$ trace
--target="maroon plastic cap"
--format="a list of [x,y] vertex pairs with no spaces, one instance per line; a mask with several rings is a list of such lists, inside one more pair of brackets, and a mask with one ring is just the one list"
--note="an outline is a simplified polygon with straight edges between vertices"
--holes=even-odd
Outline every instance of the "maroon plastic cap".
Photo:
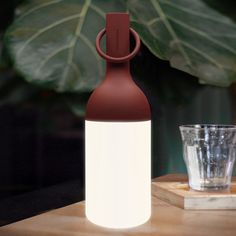
[[[107,60],[107,67],[105,79],[94,91],[90,97],[87,105],[86,114],[86,120],[101,121],[142,121],[151,119],[150,107],[147,98],[139,87],[133,81],[129,71],[129,63],[128,59],[131,59],[130,55],[130,28],[129,15],[125,13],[108,13],[106,16],[106,29],[101,31],[98,35],[96,42],[98,53]],[[106,55],[104,56],[101,52],[99,44],[102,36],[104,35],[106,30]],[[138,35],[135,31],[131,30],[131,33],[135,35],[135,39],[138,44],[140,43]],[[134,52],[136,53],[140,45],[136,45]],[[120,58],[119,60],[115,60],[116,58]]]
[[108,13],[106,16],[106,51],[107,55],[114,57],[122,57],[128,55],[130,50],[130,42],[129,25],[130,27],[129,15],[125,13]]

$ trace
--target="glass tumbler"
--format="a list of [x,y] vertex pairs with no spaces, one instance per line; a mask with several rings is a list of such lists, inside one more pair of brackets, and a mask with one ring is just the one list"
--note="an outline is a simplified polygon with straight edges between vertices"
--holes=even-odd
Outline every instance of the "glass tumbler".
[[180,128],[181,135],[183,143],[183,152],[188,174],[190,188],[195,190],[206,191],[227,189],[230,187],[232,172],[236,154],[236,126],[232,125],[182,125]]

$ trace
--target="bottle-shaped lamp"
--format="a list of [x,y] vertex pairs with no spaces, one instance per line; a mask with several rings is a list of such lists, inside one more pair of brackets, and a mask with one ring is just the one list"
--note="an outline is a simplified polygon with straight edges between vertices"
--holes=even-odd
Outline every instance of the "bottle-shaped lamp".
[[[150,106],[145,95],[132,79],[129,68],[129,60],[138,52],[140,45],[140,41],[137,34],[133,29],[129,28],[129,15],[125,13],[110,13],[106,15],[106,28],[99,33],[96,40],[96,45],[98,53],[107,61],[107,66],[105,78],[101,84],[96,88],[90,97],[87,105],[85,125],[85,141],[86,175],[85,179],[86,195],[86,216],[92,222],[101,226],[112,228],[127,228],[137,226],[145,222],[149,219],[151,212],[151,119]],[[100,40],[106,32],[106,54],[100,49]],[[130,54],[130,34],[135,38],[136,46]]]

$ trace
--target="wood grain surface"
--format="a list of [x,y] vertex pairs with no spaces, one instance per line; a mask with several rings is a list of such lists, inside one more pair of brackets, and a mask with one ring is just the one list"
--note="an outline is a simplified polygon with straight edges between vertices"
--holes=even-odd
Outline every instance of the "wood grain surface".
[[207,209],[211,210],[216,209],[221,209],[236,210],[236,181],[234,180],[232,181],[230,190],[213,191],[209,192],[204,191],[195,191],[190,189],[186,180],[181,181],[166,181],[158,182],[160,181],[153,182],[152,187],[152,191],[153,195],[154,195],[162,200],[185,209]]
[[[0,236],[96,236],[104,236],[108,235],[121,236],[131,235],[142,236],[190,236],[236,236],[236,210],[216,210],[212,211],[206,210],[184,210],[178,207],[169,204],[159,199],[153,194],[152,201],[152,215],[149,221],[139,227],[122,230],[114,230],[100,227],[91,223],[86,219],[84,211],[84,201],[55,210],[5,226],[0,229]],[[180,175],[169,175],[152,180],[154,183],[158,181],[166,182],[168,181],[173,182],[173,180],[182,181],[186,181],[186,176]]]

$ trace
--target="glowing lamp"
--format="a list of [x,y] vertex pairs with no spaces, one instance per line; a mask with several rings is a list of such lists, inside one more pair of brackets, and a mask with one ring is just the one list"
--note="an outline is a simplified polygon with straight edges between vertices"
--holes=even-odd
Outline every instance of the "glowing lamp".
[[[127,228],[137,226],[144,223],[149,219],[151,212],[151,118],[150,107],[147,98],[133,80],[129,70],[129,60],[135,56],[139,49],[140,45],[140,38],[134,30],[129,28],[129,15],[125,13],[110,13],[106,15],[106,28],[99,33],[96,40],[97,53],[107,61],[107,66],[105,78],[101,84],[96,88],[90,97],[87,105],[85,125],[85,136],[86,180],[85,184],[86,190],[86,216],[92,222],[98,225],[111,228]],[[106,54],[101,50],[100,44],[101,39],[106,32]],[[130,33],[135,37],[136,45],[130,54]]]

